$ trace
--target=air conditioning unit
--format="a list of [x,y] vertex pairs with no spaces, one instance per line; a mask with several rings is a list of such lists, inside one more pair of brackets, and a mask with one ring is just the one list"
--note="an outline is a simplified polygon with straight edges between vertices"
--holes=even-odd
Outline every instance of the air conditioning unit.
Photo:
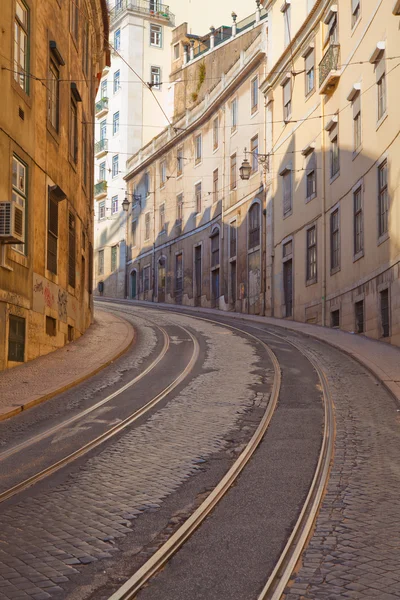
[[0,201],[0,244],[17,244],[24,243],[24,212],[22,207],[17,204],[14,200],[10,201]]

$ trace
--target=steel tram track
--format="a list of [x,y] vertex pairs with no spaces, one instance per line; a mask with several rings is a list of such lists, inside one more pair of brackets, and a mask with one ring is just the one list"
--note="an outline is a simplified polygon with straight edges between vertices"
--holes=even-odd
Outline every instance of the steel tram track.
[[[175,309],[153,307],[155,309],[187,316],[208,322],[221,325],[245,334],[263,345],[270,357],[273,364],[275,374],[271,397],[261,422],[244,450],[223,478],[206,499],[175,533],[171,537],[131,578],[112,595],[108,600],[133,600],[146,583],[159,571],[163,568],[193,534],[218,503],[227,493],[254,453],[261,441],[271,420],[278,401],[281,382],[281,373],[279,363],[275,355],[265,342],[245,330],[226,323],[226,322],[181,312]],[[285,336],[246,323],[242,327],[248,327],[277,338],[293,346],[310,361],[317,373],[322,389],[324,404],[324,432],[317,465],[311,485],[302,509],[287,543],[272,573],[257,600],[280,600],[304,548],[317,516],[329,475],[330,467],[333,455],[335,430],[333,402],[329,390],[326,376],[322,368],[311,354],[302,345],[290,340]]]
[[[199,344],[196,338],[186,328],[180,327],[191,339],[193,343],[193,351],[189,362],[181,373],[171,383],[144,405],[122,421],[71,453],[30,477],[6,490],[0,494],[0,503],[5,501],[67,465],[121,432],[151,410],[181,383],[184,381],[193,369],[199,357]],[[97,407],[131,387],[139,379],[135,378],[133,380],[96,405]],[[83,413],[81,413],[75,417],[80,418]],[[163,359],[158,355],[158,361]]]

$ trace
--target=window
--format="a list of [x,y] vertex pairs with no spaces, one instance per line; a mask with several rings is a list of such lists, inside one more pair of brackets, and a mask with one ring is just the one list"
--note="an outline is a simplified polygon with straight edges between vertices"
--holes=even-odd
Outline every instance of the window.
[[25,318],[20,317],[9,314],[9,326],[8,349],[8,361],[13,362],[24,362],[25,346]]
[[250,208],[249,213],[249,219],[248,242],[248,248],[250,249],[256,247],[260,245],[260,206],[258,203],[254,203]]
[[386,111],[386,78],[384,72],[377,82],[378,102],[378,121],[385,115]]
[[150,173],[148,170],[145,174],[144,182],[145,192],[146,198],[150,193]]
[[282,84],[283,92],[283,117],[285,122],[289,121],[291,117],[292,111],[292,102],[291,79],[289,78]]
[[214,150],[218,149],[219,143],[219,119],[220,118],[216,117],[213,122],[213,150]]
[[104,250],[99,250],[98,255],[98,275],[103,275],[104,273]]
[[29,47],[30,43],[29,38],[29,11],[25,4],[20,0],[16,0],[16,9],[14,25],[14,78],[17,83],[25,93],[29,93],[29,78],[25,75],[29,70]]
[[112,157],[112,177],[114,178],[118,176],[119,172],[119,155],[117,154]]
[[113,135],[116,135],[119,131],[119,120],[120,122],[119,115],[119,111],[117,111],[117,112],[113,114]]
[[71,3],[71,32],[76,42],[78,42],[79,30],[79,20],[80,8],[80,4],[79,0],[73,0]]
[[74,163],[77,163],[78,157],[78,113],[77,104],[72,96],[71,98],[70,103],[70,139],[69,137],[70,145],[70,156]]
[[233,133],[237,130],[238,102],[236,98],[231,102],[231,133]]
[[307,283],[316,282],[317,278],[317,257],[316,234],[316,225],[307,230],[307,275],[306,273]]
[[111,202],[111,210],[112,214],[116,214],[118,211],[118,196],[113,196]]
[[137,243],[137,220],[133,220],[135,221],[132,221],[132,225],[131,229],[132,235],[132,246],[135,247],[136,247]]
[[114,33],[114,49],[117,51],[119,51],[121,47],[121,34],[120,29],[117,29]]
[[200,213],[202,208],[202,186],[201,182],[200,182],[195,185],[195,207],[196,213]]
[[183,195],[182,193],[177,196],[177,216],[176,220],[179,225],[182,221],[183,217]]
[[166,227],[165,218],[165,203],[164,203],[160,205],[159,212],[160,234],[161,233],[165,232],[165,225]]
[[199,164],[201,162],[202,156],[202,138],[201,134],[200,134],[195,137],[195,164]]
[[352,15],[351,24],[353,28],[355,24],[356,24],[359,18],[360,14],[360,0],[351,0],[352,6]]
[[381,317],[382,337],[389,337],[390,333],[390,324],[389,301],[389,293],[388,288],[380,292],[380,301]]
[[285,47],[289,45],[291,41],[291,7],[290,3],[285,3],[283,12],[284,22],[284,41]]
[[231,191],[236,189],[237,185],[237,178],[236,180],[237,172],[237,160],[236,153],[230,157],[230,189]]
[[331,12],[329,19],[327,23],[325,42],[325,46],[329,42],[330,45],[334,45],[338,42],[337,19],[337,12]]
[[68,342],[72,342],[74,339],[74,327],[70,325],[68,325],[68,333],[67,331]]
[[315,169],[311,169],[307,171],[306,176],[306,197],[308,201],[316,195],[316,176]]
[[354,147],[354,151],[356,151],[360,148],[362,140],[361,117],[361,95],[359,91],[358,91],[352,103],[353,113],[353,133]]
[[106,164],[107,163],[103,162],[99,164],[99,181],[104,181],[106,178]]
[[183,147],[179,147],[177,151],[177,174],[178,176],[182,175],[183,171],[183,164],[184,160],[183,151]]
[[291,168],[285,170],[282,175],[283,197],[283,212],[284,216],[288,214],[292,211],[292,179]]
[[150,26],[150,45],[158,47],[162,47],[162,27],[158,25],[152,24]]
[[106,210],[105,201],[103,201],[99,203],[99,220],[101,220],[105,219],[106,214]]
[[364,301],[362,300],[355,303],[355,327],[356,333],[360,334],[364,332]]
[[59,80],[60,78],[59,71],[54,61],[50,59],[49,68],[48,95],[48,120],[54,129],[58,132],[59,124]]
[[[12,199],[18,209],[15,212],[15,222],[14,226],[24,239],[26,239],[26,223],[27,201],[27,168],[25,164],[20,161],[17,157],[13,156],[12,163]],[[22,253],[27,254],[27,249],[26,244],[18,244],[13,246],[14,249]]]
[[254,114],[258,109],[258,76],[257,76],[251,80],[251,114]]
[[160,67],[155,66],[151,66],[151,85],[153,89],[160,90],[161,88],[161,71]]
[[57,200],[53,198],[51,192],[48,195],[48,221],[47,244],[47,268],[51,273],[57,274],[58,237],[58,204]]
[[211,267],[215,267],[219,265],[219,229],[215,228],[212,233],[211,238]]
[[331,234],[331,270],[333,271],[339,269],[340,265],[340,240],[339,217],[339,209],[335,209],[331,214],[330,224]]
[[101,94],[100,94],[102,99],[105,98],[107,98],[107,83],[108,85],[107,79],[106,79],[101,82],[101,91],[100,89]]
[[313,47],[305,57],[305,93],[307,97],[315,88],[315,52]]
[[334,328],[339,328],[340,326],[340,310],[338,309],[331,312],[331,327]]
[[180,44],[178,43],[176,44],[174,44],[173,48],[174,60],[178,60],[180,56]]
[[254,173],[258,171],[258,166],[259,168],[258,161],[258,135],[251,139],[250,145],[251,157],[251,161],[252,173]]
[[89,72],[89,24],[86,18],[86,20],[83,28],[82,47],[82,69],[87,78]]
[[229,226],[230,230],[230,249],[229,247],[230,252],[229,254],[230,258],[234,258],[236,256],[237,252],[237,225],[236,221],[232,221]]
[[116,70],[118,71],[115,71],[113,79],[113,92],[114,94],[118,92],[120,88],[120,70]]
[[115,245],[111,247],[111,272],[113,272],[116,270],[117,266],[117,245]]
[[360,186],[357,190],[353,192],[354,222],[354,254],[357,255],[363,251],[363,222],[362,199],[362,191]]
[[213,171],[213,202],[217,202],[218,201],[219,181],[219,174],[218,169],[217,169]]
[[146,241],[150,239],[150,220],[151,216],[149,211],[148,213],[145,214],[145,239]]
[[107,131],[107,124],[106,120],[102,120],[100,124],[100,140],[102,140],[106,139]]
[[148,292],[150,288],[150,266],[146,266],[143,270],[143,280],[144,284],[143,289],[144,292]]
[[76,223],[75,216],[69,211],[69,237],[68,266],[69,264],[68,273],[68,282],[71,287],[75,288],[76,282]]
[[387,161],[385,160],[378,168],[378,199],[379,237],[380,237],[388,232],[389,199],[388,195],[387,172]]
[[339,152],[338,137],[337,135],[332,138],[331,142],[330,151],[331,178],[332,178],[339,173],[340,167]]
[[160,164],[160,179],[161,187],[164,187],[166,183],[167,179],[166,168],[166,162],[164,159]]

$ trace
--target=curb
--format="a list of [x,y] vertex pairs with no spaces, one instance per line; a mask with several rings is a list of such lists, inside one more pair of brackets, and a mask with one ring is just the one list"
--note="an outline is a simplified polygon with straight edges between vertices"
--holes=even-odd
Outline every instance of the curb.
[[[117,360],[126,352],[131,348],[136,339],[135,330],[129,323],[131,332],[130,338],[125,347],[112,357],[97,367],[81,376],[75,380],[68,383],[38,398],[36,398],[5,413],[0,414],[0,422],[4,421],[46,401],[64,392],[89,379]],[[127,322],[124,318],[118,317],[123,321]],[[84,332],[80,339],[84,336],[86,332]]]
[[[386,375],[386,379],[381,375],[385,372],[376,365],[376,369],[372,366],[370,361],[359,354],[351,351],[332,341],[322,338],[315,333],[302,331],[301,329],[293,328],[287,325],[285,321],[276,319],[277,323],[271,323],[266,320],[271,318],[258,315],[249,315],[242,313],[205,308],[186,306],[181,305],[182,312],[186,311],[190,313],[207,314],[231,318],[235,320],[249,321],[281,328],[294,333],[298,333],[305,336],[327,344],[342,352],[356,361],[371,373],[376,379],[380,381],[393,398],[400,408],[400,386],[397,382]],[[111,301],[133,305],[144,306],[150,306],[169,309],[175,312],[179,313],[180,309],[174,304],[146,302],[147,301],[133,301],[110,298],[104,298],[104,305]],[[350,335],[348,332],[342,331],[341,333]],[[371,343],[379,341],[371,339]],[[398,349],[397,346],[393,346],[394,350]],[[314,325],[318,328],[322,328],[322,326]],[[94,300],[99,301],[98,296]],[[301,323],[293,320],[294,323]],[[103,303],[101,299],[99,303]]]

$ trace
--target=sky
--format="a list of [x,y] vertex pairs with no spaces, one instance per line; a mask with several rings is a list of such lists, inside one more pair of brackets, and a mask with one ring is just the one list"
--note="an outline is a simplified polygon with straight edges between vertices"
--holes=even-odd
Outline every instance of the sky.
[[231,15],[233,10],[238,16],[238,21],[247,16],[256,10],[256,4],[255,0],[163,0],[170,8],[171,12],[176,15],[176,27],[183,22],[187,21],[189,25],[189,32],[199,35],[203,35],[208,33],[210,26],[231,25],[232,20]]

